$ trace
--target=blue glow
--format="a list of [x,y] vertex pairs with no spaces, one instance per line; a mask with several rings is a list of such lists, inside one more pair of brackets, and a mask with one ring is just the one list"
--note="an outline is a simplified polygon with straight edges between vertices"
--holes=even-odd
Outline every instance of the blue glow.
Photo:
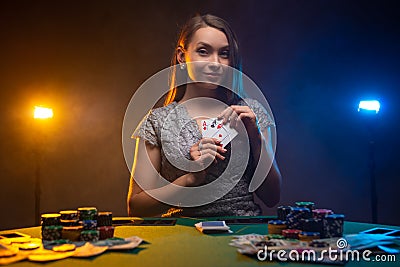
[[358,112],[360,112],[360,110],[366,110],[375,111],[376,115],[378,113],[380,109],[380,105],[379,101],[375,100],[368,100],[364,101],[360,101],[358,109]]

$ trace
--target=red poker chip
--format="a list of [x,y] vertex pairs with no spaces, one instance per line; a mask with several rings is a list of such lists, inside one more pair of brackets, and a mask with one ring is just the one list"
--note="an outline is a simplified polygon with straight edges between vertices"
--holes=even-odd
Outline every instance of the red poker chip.
[[103,240],[108,238],[112,238],[114,234],[114,227],[112,226],[102,226],[97,228],[100,234],[100,240]]
[[287,238],[296,239],[298,239],[299,234],[303,231],[296,229],[284,229],[286,230],[282,230],[282,235]]

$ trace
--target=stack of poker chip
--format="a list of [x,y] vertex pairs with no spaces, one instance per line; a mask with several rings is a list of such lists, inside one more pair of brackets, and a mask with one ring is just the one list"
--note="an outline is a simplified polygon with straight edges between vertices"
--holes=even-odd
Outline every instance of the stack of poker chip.
[[100,240],[111,238],[114,236],[114,228],[112,225],[112,212],[99,212],[97,216],[97,229],[99,232],[99,236]]
[[323,220],[323,229],[324,229],[323,233],[323,237],[327,238],[338,237],[342,237],[343,235],[344,215],[340,214],[331,214],[326,216]]
[[[315,206],[314,202],[295,202],[296,207],[288,206],[279,206],[277,209],[278,220],[286,222],[287,229],[282,230],[282,235],[288,238],[297,238],[302,230],[301,239],[310,241],[316,239],[316,237],[321,238],[342,237],[343,233],[344,215],[334,214],[332,210],[328,209],[315,209],[314,206]],[[269,232],[279,231],[277,228],[277,223],[274,225],[271,220],[268,224],[268,228]],[[297,235],[295,234],[297,231],[301,231]],[[288,231],[292,229],[295,232]]]
[[292,208],[293,207],[287,206],[280,206],[277,208],[277,212],[278,220],[285,221],[286,221],[287,217],[287,215],[291,212]]
[[75,210],[63,210],[65,211],[60,211],[60,219],[61,225],[68,227],[73,226],[78,226],[79,224],[78,212]]
[[98,224],[99,227],[104,226],[110,226],[112,225],[112,221],[113,215],[112,217],[112,212],[99,212],[97,216],[97,220]]
[[271,220],[269,221],[268,222],[268,233],[271,234],[277,234],[279,235],[283,232],[281,231],[287,228],[286,222],[281,220]]
[[329,209],[314,209],[313,211],[312,209],[313,217],[315,218],[322,219],[326,217],[328,215],[333,214],[333,211]]
[[282,234],[285,238],[292,239],[299,239],[299,235],[302,231],[298,229],[284,229],[286,230],[282,230]]
[[52,213],[48,213],[50,214],[42,214],[41,217],[41,221],[42,239],[45,240],[50,241],[57,240],[62,238],[62,231],[63,227],[60,223],[60,214]]
[[79,225],[78,211],[74,210],[63,210],[65,211],[60,211],[60,219],[62,226],[63,224],[62,234],[62,238],[65,239],[73,241],[79,241],[80,235],[83,227]]
[[308,232],[304,231],[300,233],[299,234],[299,240],[301,241],[305,241],[309,242],[317,239],[320,239],[320,232]]
[[292,207],[291,211],[287,216],[286,222],[289,229],[299,229],[301,226],[301,220],[303,219],[307,219],[311,217],[311,212],[308,208],[296,207]]
[[80,207],[82,208],[78,208],[78,215],[79,221],[82,226],[83,229],[80,235],[80,239],[83,241],[97,241],[99,238],[99,232],[97,229],[97,208],[93,207]]
[[314,204],[315,206],[314,202],[297,202],[295,203],[297,207],[299,207],[308,208],[311,212],[314,208]]
[[83,227],[83,230],[96,230],[97,228],[97,209],[94,207],[80,207],[82,208],[78,208],[78,215],[80,223]]

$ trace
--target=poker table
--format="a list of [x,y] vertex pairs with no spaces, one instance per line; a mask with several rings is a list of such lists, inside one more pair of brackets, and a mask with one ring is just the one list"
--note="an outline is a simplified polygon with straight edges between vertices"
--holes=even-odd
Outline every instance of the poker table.
[[[243,220],[241,224],[230,224],[233,234],[204,234],[195,229],[194,224],[203,220],[192,218],[178,218],[175,225],[164,226],[160,225],[140,226],[116,226],[114,236],[121,237],[139,236],[145,241],[137,248],[125,251],[108,251],[98,256],[87,258],[69,258],[44,264],[24,261],[8,265],[17,267],[22,266],[118,266],[201,266],[258,266],[262,265],[275,266],[325,266],[327,265],[293,262],[260,261],[255,257],[246,256],[237,252],[236,248],[229,245],[232,235],[241,235],[254,233],[261,234],[267,234],[267,225],[253,222],[247,223]],[[400,227],[353,222],[346,221],[344,225],[344,234],[358,233],[362,231],[376,227],[389,227],[393,229],[400,229]],[[362,263],[362,266],[375,266],[379,264],[386,266],[398,266],[400,261],[400,255],[396,255],[396,262],[354,262],[350,261],[345,266],[358,266]],[[33,227],[14,230],[40,239],[40,227]],[[208,218],[209,220],[228,219],[248,219],[249,217],[226,217],[222,218]],[[274,217],[257,216],[250,219],[271,219]],[[6,232],[0,230],[0,234]]]

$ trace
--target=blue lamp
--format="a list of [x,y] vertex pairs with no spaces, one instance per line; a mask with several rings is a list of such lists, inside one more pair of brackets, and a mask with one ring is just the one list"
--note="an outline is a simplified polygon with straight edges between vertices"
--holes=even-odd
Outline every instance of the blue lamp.
[[376,115],[377,113],[378,115],[380,108],[380,102],[377,100],[363,100],[359,102],[358,111],[359,112],[369,112],[374,111]]

